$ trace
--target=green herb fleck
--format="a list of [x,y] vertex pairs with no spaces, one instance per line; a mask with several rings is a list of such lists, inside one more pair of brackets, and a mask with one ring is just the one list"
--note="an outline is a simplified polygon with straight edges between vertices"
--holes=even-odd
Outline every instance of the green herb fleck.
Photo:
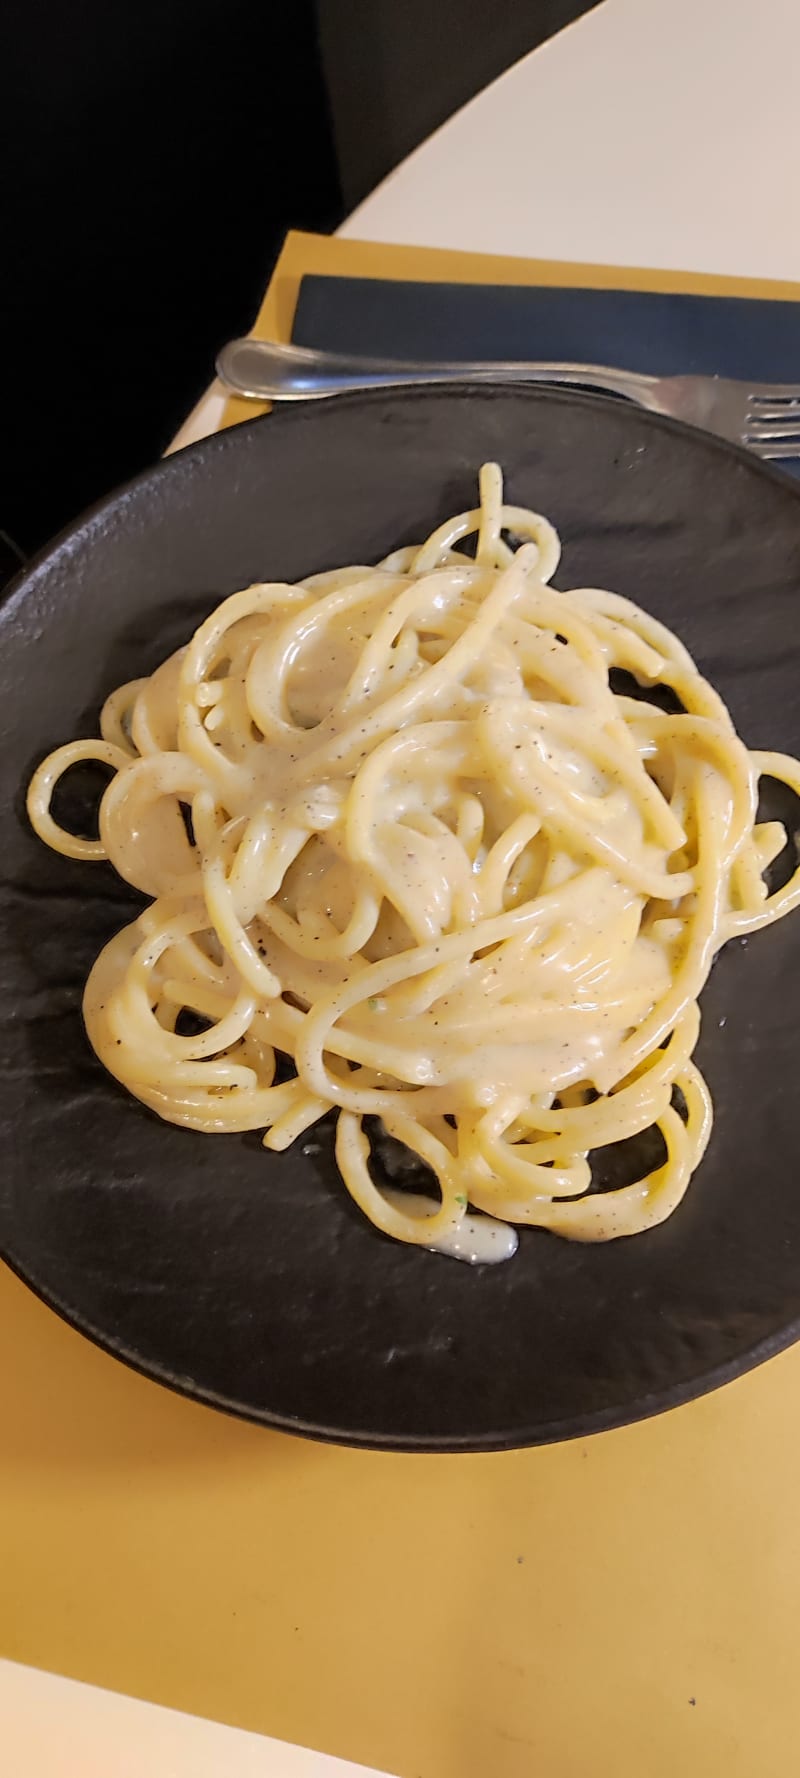
[[455,1196],[455,1202],[460,1205],[466,1207],[468,1200],[466,1194],[458,1193]]

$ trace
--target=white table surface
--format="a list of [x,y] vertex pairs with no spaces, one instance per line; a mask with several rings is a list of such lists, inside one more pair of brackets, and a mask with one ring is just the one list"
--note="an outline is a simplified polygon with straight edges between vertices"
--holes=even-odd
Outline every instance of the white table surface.
[[368,1768],[259,1735],[227,1727],[0,1659],[0,1771],[4,1778],[388,1778]]
[[356,238],[538,257],[800,280],[800,5],[797,0],[605,0],[601,5],[524,59],[476,97],[401,165],[351,216],[340,233]]
[[[800,219],[797,190],[800,167],[800,0],[607,0],[507,72],[452,118],[388,178],[341,227],[344,237],[558,259],[800,280]],[[274,1742],[0,1662],[0,1742],[3,1771],[13,1778],[205,1778],[341,1778],[365,1770]],[[213,387],[174,441],[173,449],[217,429],[224,397]]]
[[[338,231],[342,237],[559,260],[800,280],[800,0],[603,0],[602,4],[508,70],[439,129],[364,201]],[[173,450],[217,429],[225,398],[214,384],[175,439]]]

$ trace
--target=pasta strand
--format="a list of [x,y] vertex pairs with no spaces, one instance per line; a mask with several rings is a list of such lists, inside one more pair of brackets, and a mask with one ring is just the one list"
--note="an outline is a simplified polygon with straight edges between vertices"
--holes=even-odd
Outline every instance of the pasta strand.
[[[703,1155],[713,1122],[709,1093],[692,1058],[700,1027],[698,1000],[715,955],[728,938],[769,924],[800,904],[800,868],[772,895],[763,874],[788,841],[780,823],[756,824],[759,778],[768,775],[800,794],[800,762],[778,753],[748,753],[723,703],[673,633],[628,600],[597,588],[553,591],[560,539],[543,516],[505,503],[498,465],[482,466],[479,504],[378,565],[316,574],[298,585],[261,583],[230,596],[156,673],[113,691],[102,709],[101,738],[61,746],[36,770],[27,793],[30,822],[44,841],[71,859],[107,858],[152,904],[102,951],[87,981],[83,1009],[89,1040],[110,1072],[161,1117],[203,1132],[263,1129],[265,1146],[282,1151],[326,1113],[337,1116],[336,1156],[345,1187],[383,1234],[475,1262],[510,1258],[522,1224],[581,1241],[608,1240],[649,1229],[674,1211]],[[99,806],[99,840],[81,839],[57,825],[50,804],[62,774],[87,759],[114,771]],[[663,1157],[633,1185],[596,1189],[593,1156],[654,1130]],[[381,1174],[364,1120],[373,1114],[420,1169],[420,1190],[410,1194]],[[634,699],[612,691],[614,669],[634,675],[646,696]],[[681,706],[668,715],[645,693],[660,683]],[[276,1084],[278,1056],[294,1070]]]

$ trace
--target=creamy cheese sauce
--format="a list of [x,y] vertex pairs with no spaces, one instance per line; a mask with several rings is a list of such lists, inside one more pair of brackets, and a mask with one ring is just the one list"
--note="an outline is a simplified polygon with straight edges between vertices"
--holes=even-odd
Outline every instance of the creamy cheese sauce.
[[[174,657],[107,700],[98,741],[68,744],[40,766],[29,789],[30,820],[44,840],[72,857],[108,857],[122,876],[153,899],[145,914],[104,949],[88,981],[83,1008],[89,1037],[108,1070],[163,1117],[209,1132],[264,1128],[266,1147],[286,1149],[333,1107],[338,1111],[336,1155],[345,1184],[366,1215],[387,1234],[479,1265],[511,1258],[524,1223],[583,1240],[616,1238],[654,1225],[677,1205],[710,1136],[711,1100],[691,1056],[699,1028],[698,997],[719,946],[788,912],[800,898],[799,876],[770,898],[762,874],[786,841],[782,826],[755,822],[760,772],[800,789],[798,763],[779,755],[749,754],[718,697],[675,636],[630,602],[595,588],[553,592],[559,538],[542,516],[503,504],[500,470],[484,466],[479,506],[377,566],[326,572],[296,586],[259,584],[227,598]],[[100,840],[84,842],[58,829],[49,811],[54,784],[72,762],[92,757],[115,769],[100,806]],[[592,1192],[591,1153],[656,1125],[663,1136],[663,1164],[625,1190]],[[365,1119],[373,1116],[438,1181],[439,1200],[377,1182]],[[611,690],[611,668],[634,674],[645,694],[634,701]],[[668,716],[646,697],[655,682],[671,687],[683,709]],[[275,1082],[277,1056],[292,1062],[290,1078]],[[474,560],[458,549],[475,535]]]

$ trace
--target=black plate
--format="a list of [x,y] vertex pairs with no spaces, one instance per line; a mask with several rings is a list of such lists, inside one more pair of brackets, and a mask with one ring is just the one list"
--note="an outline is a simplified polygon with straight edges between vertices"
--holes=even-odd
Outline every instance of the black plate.
[[295,577],[339,563],[372,560],[473,501],[477,466],[489,456],[504,464],[510,500],[537,506],[556,521],[566,545],[558,585],[594,582],[626,593],[677,629],[726,699],[748,744],[800,752],[800,504],[797,491],[738,450],[604,399],[517,390],[457,391],[346,399],[286,412],[224,434],[165,461],[79,522],[20,580],[0,615],[0,696],[5,954],[0,979],[2,1132],[6,1156],[0,1188],[0,1248],[16,1271],[76,1326],[148,1374],[213,1404],[292,1430],[383,1447],[485,1449],[585,1434],[679,1402],[729,1377],[795,1339],[800,1321],[800,1211],[796,1104],[798,916],[724,952],[705,993],[699,1058],[711,1085],[718,1119],[709,1153],[679,1213],[655,1232],[605,1246],[582,1246],[526,1231],[513,1263],[478,1270],[384,1239],[355,1211],[337,1177],[327,1137],[274,1157],[252,1136],[210,1138],[163,1124],[122,1091],[96,1063],[81,1028],[80,992],[98,948],[132,912],[132,898],[107,866],[73,864],[45,850],[25,824],[22,794],[31,769],[52,745],[95,729],[99,703],[112,686],[155,667],[218,598],[258,577]]

